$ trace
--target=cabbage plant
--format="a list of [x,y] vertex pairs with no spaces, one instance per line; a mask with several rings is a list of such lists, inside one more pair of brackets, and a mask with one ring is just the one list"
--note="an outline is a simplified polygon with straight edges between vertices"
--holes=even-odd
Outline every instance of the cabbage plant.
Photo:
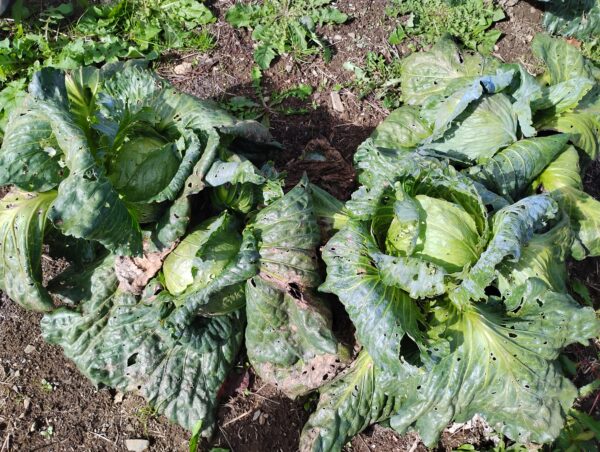
[[384,422],[401,433],[414,428],[428,447],[434,445],[449,422],[466,422],[478,413],[495,430],[520,443],[550,443],[556,438],[577,395],[576,387],[562,374],[556,360],[564,346],[598,336],[600,325],[592,308],[580,306],[571,295],[566,261],[600,255],[600,203],[583,191],[581,172],[597,157],[600,122],[597,69],[565,42],[540,35],[533,42],[534,53],[547,64],[547,71],[536,78],[519,66],[459,49],[450,39],[443,39],[429,51],[412,54],[402,62],[402,107],[391,113],[354,155],[360,186],[343,208],[346,219],[321,251],[328,275],[320,290],[338,295],[356,329],[355,336],[361,350],[352,365],[321,391],[319,404],[303,429],[301,451],[340,450],[349,439],[372,423]]
[[[14,190],[4,201],[0,222],[3,239],[0,243],[0,286],[16,303],[44,312],[52,308],[51,299],[41,285],[40,255],[45,234],[58,247],[68,239],[74,248],[84,243],[88,248],[105,249],[117,255],[134,255],[168,248],[184,231],[190,216],[189,196],[199,192],[207,184],[205,177],[217,159],[220,147],[225,148],[233,143],[253,142],[266,149],[272,140],[265,128],[252,121],[239,121],[211,104],[178,92],[150,72],[136,65],[128,64],[102,68],[84,68],[68,73],[52,69],[45,69],[37,73],[22,104],[12,113],[0,151],[0,184],[13,184]],[[216,186],[227,182],[211,181]]]

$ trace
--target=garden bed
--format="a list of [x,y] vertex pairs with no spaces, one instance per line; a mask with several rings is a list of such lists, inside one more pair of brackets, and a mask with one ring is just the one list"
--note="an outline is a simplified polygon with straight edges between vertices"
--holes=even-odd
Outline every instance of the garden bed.
[[[125,439],[148,439],[152,451],[187,450],[190,433],[158,416],[147,406],[142,398],[108,389],[96,389],[63,354],[59,347],[48,345],[41,337],[38,314],[24,311],[2,294],[0,301],[0,450],[97,451],[126,450]],[[386,44],[392,26],[383,20],[386,3],[382,0],[339,0],[337,7],[353,17],[346,25],[323,29],[322,33],[335,45],[335,54],[328,65],[319,57],[300,63],[283,55],[263,76],[264,92],[281,91],[304,82],[316,88],[311,97],[312,105],[306,114],[290,115],[271,113],[271,131],[284,148],[275,161],[278,169],[287,171],[289,187],[295,185],[305,171],[312,181],[344,201],[356,187],[351,163],[354,150],[389,113],[372,95],[361,100],[352,90],[343,89],[338,93],[334,88],[352,79],[352,73],[343,67],[348,60],[359,64],[368,51],[380,52],[389,57],[407,50]],[[253,372],[242,353],[236,368],[224,388],[218,416],[218,426],[212,446],[237,451],[297,451],[300,432],[316,402],[315,396],[292,401],[273,387],[264,383]],[[223,101],[233,96],[253,97],[255,93],[251,78],[253,43],[247,31],[235,29],[223,19],[231,1],[216,1],[212,8],[219,18],[211,27],[218,39],[215,49],[203,55],[178,54],[161,61],[158,72],[183,91],[200,97]],[[507,9],[507,19],[495,25],[505,35],[498,43],[495,55],[508,62],[520,62],[534,71],[537,64],[530,51],[530,42],[541,27],[541,11],[525,1]],[[426,450],[415,434],[400,436],[390,429],[371,427],[353,439],[347,451],[417,451]],[[483,426],[474,423],[443,434],[438,450],[451,450],[467,442],[481,448],[488,445]],[[597,341],[587,349],[575,346],[570,349],[572,359],[580,364],[575,380],[579,387],[599,376]],[[572,273],[586,283],[595,307],[600,307],[600,258],[591,258],[571,266]],[[600,199],[600,165],[596,160],[585,178],[586,191]],[[580,402],[583,409],[598,419],[600,404],[595,395]],[[61,264],[43,256],[44,276],[55,275],[61,268]],[[323,162],[311,162],[300,159],[304,152],[321,151],[328,159]],[[342,319],[333,327],[340,330],[347,326]],[[341,106],[335,100],[338,94]]]

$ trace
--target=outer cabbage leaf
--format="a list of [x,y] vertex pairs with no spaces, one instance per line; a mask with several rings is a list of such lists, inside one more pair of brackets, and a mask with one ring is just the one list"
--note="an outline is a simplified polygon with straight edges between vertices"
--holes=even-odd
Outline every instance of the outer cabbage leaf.
[[257,373],[266,381],[276,385],[280,390],[293,397],[306,393],[320,386],[340,368],[349,352],[336,341],[331,329],[331,314],[325,300],[318,296],[314,290],[321,281],[318,266],[316,249],[320,242],[320,235],[308,182],[304,179],[285,196],[259,212],[251,227],[259,241],[260,273],[246,283],[246,313],[248,320],[246,335],[246,346],[249,359]]
[[[47,191],[57,186],[67,170],[61,167],[62,152],[57,143],[50,124],[44,116],[33,112],[29,114],[22,115],[17,111],[8,123],[0,152],[0,185],[13,184],[24,190],[33,191]],[[26,106],[22,106],[20,111],[27,111]]]
[[504,261],[498,267],[498,277],[497,286],[501,293],[507,295],[511,293],[513,289],[526,283],[529,278],[540,278],[552,291],[568,294],[567,281],[568,276],[566,262],[573,241],[571,227],[566,215],[553,228],[546,232],[534,234],[530,241],[522,247],[520,258],[516,261]]
[[566,113],[544,124],[543,129],[555,130],[559,132],[571,134],[571,141],[577,148],[582,150],[588,157],[592,161],[597,158],[600,146],[600,115],[583,112],[575,111]]
[[420,109],[414,106],[405,105],[390,113],[390,114],[375,130],[371,136],[376,147],[391,149],[410,148],[417,146],[432,133],[428,123],[420,115]]
[[[372,256],[381,257],[381,252],[366,223],[350,220],[344,228],[332,237],[322,251],[323,259],[327,265],[327,278],[320,291],[335,293],[344,305],[356,329],[357,338],[378,366],[388,372],[397,374],[402,372],[403,365],[399,358],[402,354],[401,342],[405,335],[414,340],[417,344],[422,343],[419,325],[424,319],[420,308],[410,296],[396,284],[386,285],[382,283],[382,273],[388,273],[385,265],[381,271]],[[436,292],[439,282],[435,276],[425,279],[420,290]]]
[[472,300],[486,299],[485,289],[497,278],[497,266],[507,259],[519,260],[522,246],[529,242],[535,232],[543,230],[547,226],[548,222],[557,217],[558,207],[555,201],[549,195],[535,195],[523,199],[497,212],[493,218],[492,238],[476,263],[468,272],[458,287],[449,293],[450,300],[460,309],[465,309],[470,305]]
[[520,80],[519,87],[511,94],[515,100],[513,104],[513,110],[517,116],[522,134],[526,137],[536,136],[537,132],[533,125],[533,120],[532,103],[540,99],[543,94],[542,89],[542,85],[537,81],[535,77],[528,73],[523,66],[518,65],[520,76]]
[[186,193],[183,193],[164,211],[162,216],[157,222],[151,232],[150,240],[146,242],[150,251],[161,251],[172,246],[178,239],[184,235],[190,220],[191,212],[191,203]]
[[581,40],[590,40],[597,39],[600,34],[600,3],[596,0],[559,0],[550,2],[546,7],[543,19],[543,27],[550,33],[555,35],[572,36]]
[[540,176],[537,182],[543,186],[544,190],[548,191],[570,218],[573,231],[579,243],[583,245],[584,249],[575,246],[572,251],[575,259],[582,259],[588,256],[600,256],[600,202],[584,192],[579,174],[579,160],[578,153],[573,147],[569,148],[550,164]]
[[[541,113],[541,118],[551,117],[576,107],[579,102],[594,86],[594,78],[588,64],[579,50],[567,43],[564,39],[554,38],[544,34],[537,34],[532,43],[532,50],[535,56],[543,60],[547,67],[545,77],[549,83],[548,87],[543,87],[541,97],[533,102],[533,109],[538,110],[550,109],[550,111]],[[544,119],[537,118],[536,122],[543,122]]]
[[190,431],[201,419],[203,435],[210,436],[214,426],[218,392],[234,362],[243,338],[243,315],[239,313],[207,319],[199,318],[176,335],[164,325],[164,321],[174,307],[165,291],[154,296],[151,289],[156,285],[151,283],[144,298],[138,301],[133,295],[120,292],[115,274],[105,269],[114,265],[114,258],[110,256],[90,274],[90,285],[103,289],[83,301],[78,310],[60,308],[42,319],[42,333],[47,342],[62,346],[66,356],[73,360],[81,372],[97,384],[104,384],[123,391],[136,391],[161,413]]
[[546,76],[552,84],[556,84],[579,78],[593,79],[592,72],[585,59],[579,50],[565,41],[564,39],[551,37],[546,34],[537,34],[532,43],[532,50],[535,56],[543,60],[547,67]]
[[497,94],[489,96],[485,96],[470,105],[457,119],[457,123],[448,130],[442,139],[422,146],[426,149],[433,150],[445,156],[461,161],[476,161],[491,158],[499,149],[512,143],[517,140],[517,125],[518,121],[515,113],[512,108],[512,104],[508,96],[504,94]]
[[313,207],[320,229],[322,239],[327,240],[331,237],[331,235],[341,229],[346,223],[348,219],[349,213],[342,202],[324,190],[314,184],[310,184],[310,190],[312,198]]
[[[444,96],[471,85],[479,80],[486,85],[486,75],[495,74],[500,65],[498,59],[485,57],[477,53],[461,53],[457,45],[448,37],[444,37],[437,42],[429,52],[415,52],[403,60],[401,81],[402,93],[402,100],[409,105],[422,105],[434,98],[439,100]],[[492,88],[491,81],[487,87]]]
[[[62,103],[59,103],[52,98],[36,98],[32,103],[32,109],[46,117],[58,144],[64,153],[65,162],[71,173],[60,183],[57,197],[50,210],[49,217],[55,225],[66,235],[98,241],[108,249],[119,254],[133,254],[141,252],[141,235],[139,226],[129,213],[125,205],[107,178],[103,168],[97,164],[84,132],[76,123],[73,117]],[[63,88],[57,86],[58,92]]]
[[397,415],[391,418],[391,426],[402,433],[413,424],[426,444],[432,446],[437,442],[439,435],[450,421],[465,422],[477,414],[481,414],[495,430],[518,442],[550,442],[559,434],[564,422],[564,417],[577,395],[577,390],[569,380],[561,375],[555,361],[561,349],[570,343],[579,342],[583,343],[600,332],[600,326],[591,308],[582,308],[567,295],[551,292],[540,280],[532,279],[504,301],[491,299],[484,303],[470,306],[462,311],[455,310],[450,303],[440,302],[433,310],[430,334],[432,350],[447,350],[436,364],[415,376],[400,395],[406,397]]
[[468,175],[484,185],[492,191],[506,198],[515,200],[520,198],[524,192],[549,163],[553,161],[564,149],[569,139],[569,134],[559,134],[546,137],[533,138],[521,140],[504,149],[483,165],[472,167],[467,171]]
[[42,284],[41,255],[48,209],[56,196],[56,192],[52,191],[39,194],[34,194],[14,190],[6,195],[0,202],[0,288],[14,301],[25,308],[40,311],[48,311],[54,308],[52,300]]
[[505,89],[513,82],[515,70],[510,68],[508,69],[498,69],[496,74],[483,77],[477,79],[470,85],[451,93],[447,93],[442,99],[430,99],[423,107],[420,114],[424,118],[433,126],[433,133],[424,141],[427,143],[439,139],[448,129],[451,125],[467,108],[471,103],[481,98],[484,93],[490,94],[497,93]]
[[300,452],[320,452],[341,450],[347,441],[370,425],[385,420],[401,408],[401,398],[386,395],[383,389],[386,385],[381,381],[385,378],[367,353],[363,350],[351,367],[339,376],[329,385],[322,389],[318,405],[315,412],[311,415],[303,429],[300,440]]

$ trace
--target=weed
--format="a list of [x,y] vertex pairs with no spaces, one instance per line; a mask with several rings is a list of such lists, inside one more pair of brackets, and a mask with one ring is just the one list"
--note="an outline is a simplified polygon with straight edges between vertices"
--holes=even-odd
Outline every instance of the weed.
[[383,106],[388,109],[393,109],[399,107],[400,103],[400,88],[401,60],[394,58],[388,60],[381,53],[369,52],[366,56],[362,65],[359,66],[349,61],[344,64],[344,67],[354,73],[354,79],[350,82],[337,88],[345,87],[356,91],[361,99],[373,93],[376,99],[382,102]]
[[40,431],[40,435],[46,439],[49,439],[53,437],[54,435],[54,430],[52,425],[48,425],[45,430]]
[[287,101],[298,101],[302,102],[307,101],[313,92],[313,88],[309,85],[305,84],[298,84],[282,91],[274,91],[267,93],[263,85],[262,77],[262,73],[259,67],[255,66],[252,70],[252,83],[258,102],[245,96],[236,96],[229,99],[222,104],[227,109],[241,119],[248,119],[261,120],[264,124],[268,126],[270,122],[270,117],[274,114],[286,115],[306,114],[310,109],[306,107],[300,107],[292,105]]
[[267,69],[278,54],[290,53],[297,59],[302,59],[307,56],[322,52],[325,60],[329,61],[332,55],[328,43],[316,33],[316,27],[333,24],[341,24],[347,21],[348,16],[332,6],[327,6],[332,0],[266,0],[261,4],[254,3],[248,4],[238,3],[228,10],[226,20],[235,27],[252,29],[252,39],[258,43],[253,57],[261,69]]
[[54,389],[51,383],[49,383],[46,379],[42,379],[40,382],[40,386],[43,391],[49,393],[53,392],[53,388]]
[[401,23],[392,33],[390,37],[390,43],[399,44],[407,37],[416,38],[421,45],[433,44],[444,34],[448,33],[459,40],[471,49],[490,54],[501,34],[499,30],[490,30],[491,25],[505,17],[503,10],[495,6],[491,0],[391,0],[391,5],[386,12],[389,16],[395,18],[400,18]]

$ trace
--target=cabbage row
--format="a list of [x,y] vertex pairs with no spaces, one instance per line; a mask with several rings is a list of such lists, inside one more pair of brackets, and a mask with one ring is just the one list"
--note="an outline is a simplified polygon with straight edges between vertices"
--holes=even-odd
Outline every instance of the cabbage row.
[[[434,445],[447,424],[481,414],[492,427],[515,441],[545,443],[556,438],[578,391],[555,363],[564,346],[598,336],[600,327],[593,309],[581,307],[571,296],[566,261],[600,255],[600,203],[583,191],[581,173],[597,157],[600,104],[597,69],[565,42],[539,35],[533,50],[547,65],[546,72],[536,79],[519,66],[465,52],[445,38],[430,50],[404,59],[402,71],[402,107],[392,113],[354,155],[360,186],[345,205],[305,179],[285,194],[283,178],[268,161],[279,149],[265,128],[253,121],[239,121],[208,102],[180,93],[135,62],[63,72],[47,68],[36,74],[23,103],[11,115],[0,151],[0,183],[14,186],[0,202],[0,288],[22,307],[44,312],[42,330],[45,340],[60,347],[93,383],[139,393],[162,414],[191,431],[201,421],[203,436],[212,435],[219,392],[243,346],[256,373],[292,398],[320,389],[320,402],[301,433],[302,451],[340,450],[350,438],[372,424],[384,421],[399,432],[415,428],[427,445]],[[337,296],[355,326],[356,347],[338,340],[332,329],[331,299]],[[42,251],[72,264],[44,285],[41,268]]]

